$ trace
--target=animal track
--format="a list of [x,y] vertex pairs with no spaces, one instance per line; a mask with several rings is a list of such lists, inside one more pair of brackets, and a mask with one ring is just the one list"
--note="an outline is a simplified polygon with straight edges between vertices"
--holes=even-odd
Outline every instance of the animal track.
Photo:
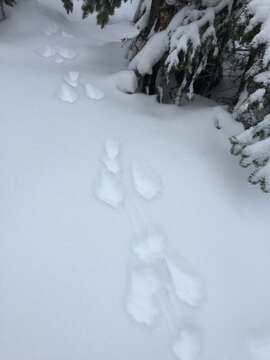
[[56,55],[56,52],[55,48],[49,45],[48,45],[43,48],[39,50],[38,49],[38,54],[45,58],[49,58],[52,57]]
[[67,84],[73,87],[77,87],[78,86],[79,78],[80,73],[79,72],[71,71],[69,72],[64,77],[64,79]]
[[119,144],[116,140],[112,140],[110,139],[106,141],[105,146],[105,151],[102,157],[102,161],[105,166],[111,173],[116,174],[120,171],[120,166],[119,155],[120,151]]
[[58,92],[58,96],[62,101],[70,103],[74,103],[78,98],[78,94],[77,93],[72,87],[65,83],[63,83],[60,88]]
[[186,329],[184,329],[179,332],[178,338],[175,342],[173,346],[173,351],[176,356],[181,360],[196,360],[198,357],[200,353],[200,345],[199,340],[197,334],[194,333]]
[[131,274],[130,287],[128,298],[127,307],[127,311],[137,322],[146,324],[147,325],[152,325],[155,319],[159,314],[159,310],[155,302],[155,297],[156,297],[161,285],[158,278],[151,269],[145,268],[146,269],[133,270]]
[[45,33],[47,36],[51,36],[56,34],[59,30],[59,28],[57,24],[53,23],[52,24],[51,23],[45,31]]
[[[172,336],[176,339],[172,344],[172,350],[175,356],[182,360],[196,360],[200,352],[200,340],[198,334],[183,327],[179,315],[178,306],[188,306],[192,309],[200,305],[203,298],[203,290],[200,280],[190,271],[184,260],[173,257],[164,235],[158,227],[154,227],[149,225],[141,231],[135,230],[136,236],[132,243],[131,266],[126,307],[127,312],[136,322],[150,326],[154,324],[156,319],[162,316],[167,320],[169,326],[172,330]],[[102,201],[114,207],[122,205],[124,197],[120,174],[120,163],[119,159],[120,149],[119,143],[114,140],[106,140],[102,160],[104,167],[96,189],[96,196]],[[162,180],[152,168],[140,163],[133,163],[131,171],[134,188],[141,198],[149,201],[155,198],[162,191]],[[125,198],[125,206],[122,210],[128,210],[130,202]],[[134,214],[139,209],[132,208],[129,214]],[[93,96],[92,85],[88,89]],[[140,223],[134,220],[134,224]]]
[[92,85],[93,84],[88,83],[86,84],[85,85],[85,91],[86,95],[89,99],[96,100],[100,100],[104,97],[104,93],[100,90]]
[[150,200],[156,197],[160,193],[162,189],[162,185],[161,180],[159,176],[152,168],[144,164],[134,162],[132,165],[132,175],[135,189],[140,196],[147,200]]
[[98,199],[113,207],[117,207],[123,203],[124,198],[124,194],[123,189],[119,181],[114,176],[107,172],[103,171],[102,172],[96,187],[96,195]]

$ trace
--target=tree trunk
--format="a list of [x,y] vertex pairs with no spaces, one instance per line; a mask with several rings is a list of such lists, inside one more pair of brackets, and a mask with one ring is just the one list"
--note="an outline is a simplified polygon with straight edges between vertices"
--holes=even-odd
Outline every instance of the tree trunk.
[[4,0],[0,0],[0,21],[4,19],[5,19],[4,3]]
[[147,33],[151,33],[150,32],[155,24],[155,23],[159,18],[160,13],[163,3],[164,5],[164,0],[152,0],[151,8],[149,18],[147,29]]
[[[165,0],[152,0],[150,12],[147,26],[140,35],[146,42],[149,35],[152,31],[155,33],[160,31],[165,30],[176,11],[176,9],[174,6],[170,6],[166,4]],[[145,75],[140,77],[139,83],[139,87],[141,91],[150,95],[159,94],[158,100],[161,102],[170,102],[168,93],[172,90],[166,88],[166,81],[165,77],[163,73],[164,67],[164,58],[154,66],[153,70],[151,75]],[[139,7],[142,5],[139,3]],[[162,81],[165,84],[161,84]],[[162,92],[162,95],[159,93]]]

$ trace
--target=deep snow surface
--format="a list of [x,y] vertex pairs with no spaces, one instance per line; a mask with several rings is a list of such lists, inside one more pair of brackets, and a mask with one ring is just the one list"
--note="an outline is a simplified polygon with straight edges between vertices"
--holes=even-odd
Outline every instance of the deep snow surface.
[[177,358],[184,360],[264,360],[270,358],[270,284],[269,198],[246,182],[246,173],[229,153],[228,137],[242,130],[223,110],[207,100],[198,98],[194,103],[183,107],[159,105],[154,98],[139,94],[130,95],[120,92],[117,86],[118,72],[127,68],[119,39],[136,33],[123,8],[103,31],[96,26],[94,17],[80,22],[78,7],[70,18],[64,15],[59,2],[26,0],[8,11],[9,18],[0,24],[0,163],[1,167],[0,188],[1,203],[0,210],[0,360],[87,360],[91,359],[114,360],[167,360]]

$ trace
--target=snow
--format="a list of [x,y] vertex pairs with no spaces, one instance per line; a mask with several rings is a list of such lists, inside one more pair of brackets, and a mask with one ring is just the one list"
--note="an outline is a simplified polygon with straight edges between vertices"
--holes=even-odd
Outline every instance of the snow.
[[159,312],[155,304],[154,299],[159,289],[160,285],[159,281],[155,275],[148,269],[144,269],[142,270],[132,272],[131,281],[130,279],[131,287],[127,307],[128,312],[137,322],[146,324],[147,325],[152,325]]
[[107,204],[113,206],[111,207],[116,207],[122,204],[124,197],[123,189],[120,182],[110,174],[103,171],[101,175],[97,185],[96,186],[96,194],[97,198]]
[[130,70],[138,71],[142,75],[148,74],[152,74],[152,69],[155,64],[161,59],[163,55],[167,50],[168,48],[167,31],[164,30],[154,34],[147,42],[145,45],[132,60],[129,65]]
[[56,51],[57,53],[65,59],[71,60],[75,58],[76,56],[77,55],[75,50],[73,49],[58,47],[57,46]]
[[256,334],[256,335],[252,337],[249,341],[249,350],[251,357],[252,360],[268,360],[270,355],[270,338],[269,334],[259,334],[261,335]]
[[141,30],[145,29],[148,23],[148,21],[151,9],[151,1],[147,0],[140,0],[138,3],[137,7],[135,8],[136,10],[134,13],[133,20],[135,23],[136,28],[141,31]]
[[194,360],[198,359],[200,351],[200,345],[196,336],[190,331],[186,330],[182,330],[179,336],[179,340],[175,342],[173,349],[173,350],[177,357],[181,360]]
[[100,100],[104,97],[104,93],[102,91],[91,84],[90,83],[86,83],[88,84],[85,84],[85,88],[86,96],[90,99],[96,100]]
[[144,235],[142,241],[141,239],[133,244],[133,251],[136,256],[142,261],[149,264],[154,263],[163,259],[165,255],[165,242],[163,236],[160,232],[155,229],[148,229],[147,233]]
[[184,272],[180,270],[176,264],[170,258],[167,261],[168,270],[170,274],[177,297],[188,305],[197,307],[201,302],[203,298],[202,290],[200,282],[195,278],[195,276]]
[[63,37],[72,39],[75,37],[73,35],[64,31],[62,31],[62,35]]
[[[172,68],[177,67],[179,61],[179,54],[183,53],[186,54],[191,43],[193,45],[189,55],[191,58],[196,55],[196,50],[201,44],[201,39],[204,40],[213,37],[213,44],[216,38],[215,29],[213,25],[215,18],[215,14],[223,9],[231,0],[224,0],[215,7],[215,4],[205,10],[197,11],[196,12],[192,6],[185,6],[175,14],[167,28],[165,30],[152,34],[144,45],[132,60],[129,65],[129,69],[139,72],[141,75],[152,74],[153,67],[165,54],[167,57],[165,63],[168,67],[168,73]],[[198,75],[203,69],[203,65],[197,69]],[[208,27],[202,31],[207,23]]]
[[105,155],[104,157],[103,155],[102,161],[108,170],[109,171],[114,174],[117,174],[121,169],[121,167],[118,159],[112,159],[108,157]]
[[55,63],[60,64],[64,62],[64,59],[58,55],[56,55],[55,59]]
[[136,76],[134,72],[134,71],[123,70],[118,73],[116,79],[116,87],[121,91],[125,93],[131,94],[136,92],[138,85],[137,77]]
[[254,77],[254,81],[257,82],[264,83],[262,84],[267,85],[270,81],[270,71],[267,71],[260,73]]
[[106,156],[110,159],[114,159],[118,157],[120,152],[120,146],[118,141],[114,139],[108,139],[105,144],[105,148]]
[[52,23],[51,25],[50,23],[45,32],[46,35],[51,36],[56,34],[59,30],[59,28],[56,23]]
[[[148,325],[152,325],[156,316],[154,315],[158,312],[160,318],[164,318],[171,333],[177,335],[182,322],[179,318],[180,305],[179,301],[184,304],[195,308],[200,306],[202,298],[202,287],[195,275],[187,272],[188,265],[186,260],[179,258],[175,260],[175,254],[165,240],[163,233],[158,227],[149,225],[140,233],[138,233],[132,245],[132,279],[139,272],[144,271],[151,272],[151,278],[154,278],[158,285],[154,290],[147,290],[148,286],[142,284],[141,280],[133,281],[128,299],[128,312],[138,323],[143,322]],[[178,342],[176,348],[179,357],[181,354],[181,349],[186,347]],[[144,309],[140,312],[138,309]],[[147,284],[150,281],[146,280]],[[176,354],[175,347],[173,348]],[[155,303],[153,301],[154,297]]]
[[148,165],[143,163],[134,162],[132,165],[132,170],[133,180],[135,188],[139,195],[145,199],[150,200],[156,197],[161,192],[162,188],[162,183],[160,177],[155,170]]
[[[44,360],[135,359],[172,360],[180,356],[186,360],[199,350],[199,360],[262,360],[259,354],[267,354],[268,346],[264,337],[250,347],[249,337],[252,330],[270,333],[269,251],[269,197],[246,182],[247,172],[238,165],[230,153],[229,137],[242,131],[241,126],[215,104],[197,96],[193,103],[182,107],[158,104],[154,97],[136,93],[128,96],[115,87],[115,74],[128,67],[119,41],[124,37],[132,37],[137,31],[125,17],[119,22],[116,17],[103,31],[95,25],[95,16],[81,22],[78,10],[70,17],[65,16],[60,0],[24,0],[12,8],[7,8],[8,19],[0,23],[1,85],[0,158],[1,167],[0,190],[1,203],[0,252],[1,294],[0,319],[0,358],[4,360],[40,359]],[[131,166],[135,162],[154,169],[155,176],[145,170],[139,180],[144,190],[160,189],[153,200],[148,200],[136,192]],[[66,60],[58,54],[44,59],[36,51],[47,47],[73,49],[78,56]],[[56,95],[62,84],[79,98],[72,105],[59,100]],[[89,84],[105,93],[102,101],[88,100],[82,85]],[[121,171],[112,174],[101,160],[104,155],[120,162]],[[74,88],[62,81],[72,70],[80,73],[78,86]],[[43,32],[53,23],[57,24],[58,32],[49,36]],[[108,139],[115,139],[120,146],[118,152],[107,144]],[[212,124],[217,116],[223,128],[218,131]],[[195,307],[180,299],[176,294],[184,294]],[[72,34],[74,38],[62,37],[62,31]],[[61,64],[55,63],[58,55],[64,60]],[[169,272],[167,263],[175,265]]]
[[257,25],[261,23],[262,25],[260,30],[257,34],[252,41],[252,44],[255,48],[261,44],[267,44],[268,49],[266,49],[263,59],[264,66],[266,67],[270,60],[269,44],[270,38],[269,33],[270,35],[270,5],[268,0],[251,0],[248,4],[248,9],[251,15],[253,16],[248,27],[247,28],[247,32],[253,28]]
[[68,84],[73,87],[77,87],[78,86],[78,82],[79,76],[80,73],[75,71],[72,71],[68,72],[68,74],[64,76],[64,79],[67,83]]
[[56,52],[56,50],[52,47],[49,45],[47,45],[44,49],[40,49],[38,52],[40,55],[46,58],[48,58],[54,56],[55,56]]
[[60,88],[58,92],[58,96],[62,101],[70,103],[74,103],[78,98],[78,96],[77,92],[68,85],[66,83],[62,83]]
[[120,150],[120,146],[118,142],[114,139],[108,139],[105,144],[105,151],[103,155],[102,160],[103,163],[107,169],[109,171],[114,174],[117,174],[121,169],[120,161],[119,158]]
[[249,95],[249,103],[251,103],[251,104],[257,101],[260,101],[263,97],[264,96],[266,91],[265,88],[261,88],[259,89],[258,89],[253,93]]

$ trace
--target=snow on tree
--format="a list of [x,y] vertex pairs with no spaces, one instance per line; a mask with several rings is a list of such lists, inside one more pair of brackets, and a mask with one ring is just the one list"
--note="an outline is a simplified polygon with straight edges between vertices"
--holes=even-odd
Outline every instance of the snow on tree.
[[171,0],[166,2],[161,0],[143,0],[140,4],[140,8],[136,16],[136,24],[140,31],[138,37],[129,40],[129,46],[128,57],[131,61],[129,67],[137,72],[140,82],[140,89],[146,93],[159,94],[159,102],[180,104],[182,97],[192,100],[194,92],[209,96],[212,88],[216,86],[222,76],[222,63],[223,51],[229,37],[231,25],[232,11],[236,2],[232,0],[201,0],[187,1],[181,0],[175,1]]
[[243,133],[237,136],[233,136],[230,140],[232,144],[232,154],[241,156],[240,164],[245,167],[251,166],[254,169],[249,177],[249,181],[254,184],[260,184],[263,191],[270,192],[270,114],[270,103],[269,99],[270,95],[270,4],[269,0],[250,0],[242,10],[238,30],[240,44],[248,51],[248,60],[247,65],[242,77],[241,86],[238,99],[234,109],[234,115],[237,120],[242,122],[246,129]]
[[[226,66],[230,67],[238,77],[231,100],[234,105],[233,113],[236,120],[242,122],[246,130],[241,134],[230,139],[232,146],[232,153],[241,156],[240,165],[245,166],[256,166],[248,180],[253,183],[260,183],[263,190],[270,192],[270,85],[270,0],[139,0],[137,9],[133,20],[139,31],[135,38],[125,40],[128,50],[129,69],[135,72],[138,79],[138,90],[148,94],[157,94],[158,102],[180,104],[185,100],[192,100],[195,93],[211,97],[215,94],[216,88],[224,76]],[[121,0],[82,0],[82,12],[84,17],[93,12],[97,12],[97,21],[102,27],[108,22],[109,16],[113,14],[116,7],[121,6]],[[73,8],[73,0],[61,0],[69,13]]]
[[[209,96],[212,90],[218,83],[222,77],[222,61],[224,50],[230,35],[233,10],[237,1],[233,0],[140,0],[134,17],[134,21],[140,33],[133,39],[128,39],[128,58],[130,62],[129,69],[135,71],[138,77],[139,90],[149,94],[158,94],[159,102],[180,104],[183,97],[192,100],[195,93]],[[115,8],[121,6],[121,0],[82,0],[82,10],[84,19],[89,13],[97,12],[97,22],[103,27],[108,21],[109,16],[113,14]],[[72,11],[72,0],[61,0],[68,11]]]
[[[136,38],[129,40],[129,50],[130,68],[136,71],[140,80],[140,90],[152,94],[158,93],[159,101],[180,104],[182,97],[192,100],[194,92],[208,96],[215,91],[215,87],[222,78],[225,62],[229,62],[231,67],[237,67],[241,80],[235,101],[234,112],[235,119],[243,123],[246,131],[242,134],[231,138],[232,148],[232,154],[241,155],[240,165],[245,166],[255,166],[248,180],[255,184],[259,183],[263,191],[270,192],[270,101],[270,0],[242,0],[236,1],[226,0],[171,1],[164,4],[159,0],[160,11],[153,9],[155,1],[142,0],[135,19],[140,32]],[[155,12],[155,22],[150,18]]]
[[4,19],[5,19],[6,15],[5,14],[4,5],[13,6],[16,2],[16,0],[0,0],[0,21]]

